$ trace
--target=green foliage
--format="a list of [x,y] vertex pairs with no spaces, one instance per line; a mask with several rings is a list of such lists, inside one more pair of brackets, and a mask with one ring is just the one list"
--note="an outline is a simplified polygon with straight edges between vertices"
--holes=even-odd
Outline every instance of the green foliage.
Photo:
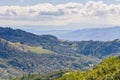
[[55,80],[59,78],[66,72],[68,71],[64,70],[65,71],[62,70],[58,71],[54,71],[54,72],[43,75],[39,74],[31,74],[33,73],[26,74],[21,77],[12,78],[9,80]]
[[66,73],[60,78],[57,80],[120,80],[120,59],[118,59],[114,57],[110,57],[104,60],[97,66],[96,67],[96,68],[86,71],[75,71]]
[[79,70],[73,71],[67,71],[67,72],[62,70],[62,71],[53,72],[45,75],[35,74],[31,74],[29,73],[28,75],[24,75],[21,77],[17,77],[10,80],[120,80],[120,59],[113,57],[109,57],[105,59],[93,69],[92,69],[85,71],[77,71]]

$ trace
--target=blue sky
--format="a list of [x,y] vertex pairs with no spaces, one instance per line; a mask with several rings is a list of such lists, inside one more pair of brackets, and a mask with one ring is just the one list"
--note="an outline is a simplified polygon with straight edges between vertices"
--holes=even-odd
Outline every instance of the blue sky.
[[[32,25],[33,26],[37,26],[37,27],[33,29],[38,29],[38,26],[43,26],[42,29],[45,27],[45,29],[47,28],[47,30],[50,29],[77,29],[94,28],[98,28],[98,26],[105,28],[112,25],[113,26],[120,26],[120,0],[0,0],[0,26],[26,26]],[[44,26],[48,26],[46,27]],[[24,27],[20,27],[22,28]]]
[[[87,1],[91,1],[89,0],[0,0],[0,5],[34,5],[40,3],[45,3],[58,4],[66,3],[71,2],[75,2],[86,3]],[[120,1],[118,0],[101,0],[104,2],[108,4],[113,4],[111,3],[118,4]],[[100,0],[92,0],[95,1],[102,1]]]

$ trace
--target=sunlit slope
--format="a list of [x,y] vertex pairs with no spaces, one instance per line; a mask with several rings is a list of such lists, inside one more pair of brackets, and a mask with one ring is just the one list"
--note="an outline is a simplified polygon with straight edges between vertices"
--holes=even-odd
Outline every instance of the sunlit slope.
[[31,52],[41,54],[45,53],[47,54],[56,53],[50,50],[44,49],[40,46],[30,46],[23,44],[17,43],[13,43],[9,42],[9,46],[10,46],[21,51],[27,52]]
[[29,52],[41,54],[49,54],[56,53],[50,50],[44,49],[40,46],[31,46],[19,43],[14,43],[7,41],[3,39],[0,40],[4,43],[7,43],[9,47],[17,50],[25,52]]
[[98,65],[97,64],[96,68],[92,69],[89,70],[84,72],[80,71],[75,71],[66,73],[59,79],[57,80],[120,80],[120,59],[114,57],[110,57],[104,60]]

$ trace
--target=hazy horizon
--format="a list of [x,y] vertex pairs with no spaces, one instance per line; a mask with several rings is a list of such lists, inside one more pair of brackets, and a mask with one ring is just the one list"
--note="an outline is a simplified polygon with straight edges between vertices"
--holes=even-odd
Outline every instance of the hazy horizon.
[[5,26],[15,28],[24,29],[42,30],[46,31],[49,30],[74,30],[90,28],[104,28],[109,27],[120,26],[120,1],[118,0],[78,0],[63,0],[59,1],[53,0],[52,1],[46,0],[37,0],[33,1],[29,0],[11,0],[13,1],[5,0],[1,0],[0,3],[0,26]]

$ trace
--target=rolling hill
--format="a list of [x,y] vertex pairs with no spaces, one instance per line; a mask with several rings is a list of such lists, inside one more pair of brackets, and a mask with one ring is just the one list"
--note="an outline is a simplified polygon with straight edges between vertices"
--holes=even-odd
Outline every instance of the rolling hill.
[[[95,64],[100,61],[97,59],[93,59],[89,57],[82,55],[69,55],[69,56],[56,53],[56,52],[50,50],[44,49],[41,47],[35,46],[31,46],[26,44],[14,43],[9,41],[3,40],[5,39],[0,39],[0,80],[9,80],[10,77],[26,74],[30,72],[36,72],[42,74],[47,73],[58,70],[65,69],[87,69],[91,63]],[[88,60],[85,59],[88,58]]]

